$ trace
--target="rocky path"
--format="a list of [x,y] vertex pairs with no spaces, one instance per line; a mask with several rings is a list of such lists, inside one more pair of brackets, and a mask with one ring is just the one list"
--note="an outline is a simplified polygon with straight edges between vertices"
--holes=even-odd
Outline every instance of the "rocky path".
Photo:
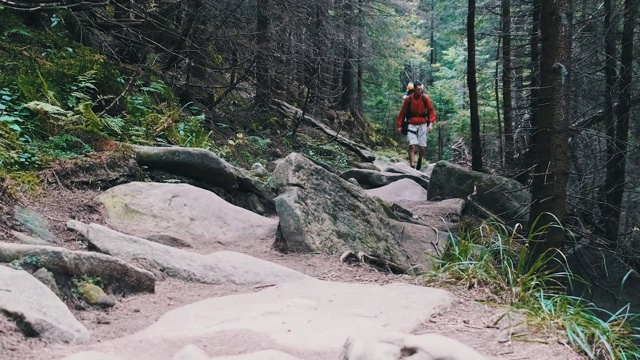
[[[369,181],[366,173],[354,172],[344,180],[315,174],[320,171],[300,158],[291,158],[275,172],[281,196],[274,201],[280,216],[263,216],[228,203],[212,193],[184,184],[132,183],[115,187],[103,193],[77,192],[77,206],[101,209],[87,213],[59,204],[59,192],[28,206],[41,214],[39,228],[51,229],[48,239],[27,240],[31,245],[5,244],[18,241],[18,236],[8,237],[0,245],[0,261],[23,269],[19,271],[0,264],[0,359],[352,359],[580,359],[573,351],[548,334],[529,336],[532,342],[515,341],[529,329],[516,322],[495,322],[506,308],[476,302],[485,295],[458,289],[437,289],[424,287],[419,275],[398,275],[380,268],[387,264],[421,270],[430,265],[423,251],[437,252],[445,239],[440,229],[450,226],[461,215],[463,200],[429,203],[425,198],[414,204],[408,194],[422,191],[429,178],[403,170],[411,176],[399,177],[388,171],[377,174]],[[83,282],[99,278],[107,296],[116,295],[117,301],[107,307],[71,302],[69,311],[51,289],[57,290],[62,299],[87,296],[64,292]],[[367,228],[390,232],[373,243],[338,240],[348,231]],[[28,274],[41,267],[52,273],[53,286],[44,284]],[[290,247],[307,250],[284,254],[273,249],[274,239]],[[235,179],[244,175],[237,171],[224,179],[224,186],[248,182]],[[344,215],[362,211],[366,222],[358,225]],[[340,255],[345,249],[353,254],[353,261],[341,261]],[[24,338],[16,325],[16,318],[24,331],[39,337]],[[78,251],[85,241],[92,252]],[[389,182],[382,186],[368,186],[368,182]],[[369,264],[364,259],[376,259],[379,263]]]

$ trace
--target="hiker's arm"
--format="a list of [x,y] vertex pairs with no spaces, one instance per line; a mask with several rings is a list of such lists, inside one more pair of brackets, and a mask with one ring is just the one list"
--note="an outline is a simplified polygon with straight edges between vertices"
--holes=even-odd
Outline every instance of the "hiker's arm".
[[399,114],[396,121],[397,128],[401,128],[402,126],[402,122],[405,116],[407,108],[409,97],[406,97],[404,101]]
[[431,100],[427,97],[427,104],[429,116],[429,120],[430,124],[434,124],[434,123],[436,119],[436,113],[432,104]]

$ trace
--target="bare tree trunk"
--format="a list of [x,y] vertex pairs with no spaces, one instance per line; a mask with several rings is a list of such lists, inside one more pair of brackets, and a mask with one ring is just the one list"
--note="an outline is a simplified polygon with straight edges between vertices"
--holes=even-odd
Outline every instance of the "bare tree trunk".
[[505,165],[508,167],[514,164],[514,157],[513,116],[512,95],[511,90],[512,86],[511,75],[511,36],[510,32],[511,18],[511,0],[502,0],[502,46],[503,68],[502,77],[503,89],[502,87],[503,103],[504,140],[504,147]]
[[364,35],[363,33],[365,24],[364,23],[364,19],[363,8],[364,0],[358,0],[358,25],[357,34],[358,38],[357,51],[357,83],[355,107],[358,114],[362,117],[364,106],[363,79],[363,55],[364,57],[363,40]]
[[478,103],[475,54],[475,15],[476,5],[475,0],[468,0],[467,36],[468,48],[467,77],[467,82],[469,90],[470,112],[472,147],[472,170],[479,171],[483,169],[482,157],[482,151],[480,135],[480,121],[478,109]]
[[530,168],[535,165],[536,159],[536,151],[535,132],[538,126],[539,106],[540,70],[539,66],[540,56],[540,20],[541,0],[533,0],[532,8],[532,20],[530,36],[530,53],[531,63],[530,92],[530,125],[532,129],[528,148],[526,151],[526,159],[527,167]]
[[626,167],[627,147],[631,106],[631,91],[633,72],[633,47],[635,23],[638,10],[638,4],[637,0],[625,0],[624,26],[622,37],[622,46],[620,66],[620,106],[617,114],[618,120],[616,127],[616,135],[615,146],[617,151],[610,161],[612,164],[612,176],[613,181],[610,192],[607,197],[607,201],[614,211],[615,223],[611,223],[611,229],[615,229],[617,235],[619,228],[621,208],[624,191],[626,172]]
[[351,110],[353,106],[354,88],[354,71],[352,61],[352,52],[348,45],[345,45],[342,72],[342,87],[340,107],[345,110]]
[[271,85],[270,64],[269,60],[271,36],[270,35],[269,0],[256,0],[256,29],[257,33],[256,38],[256,55],[255,59],[256,75],[256,84],[255,99],[257,104],[267,109],[271,102]]
[[604,38],[605,56],[605,76],[606,84],[604,96],[604,113],[607,137],[607,161],[606,166],[605,193],[606,203],[602,205],[604,236],[613,244],[616,240],[619,226],[620,212],[620,203],[614,204],[616,195],[614,190],[617,185],[616,173],[617,167],[614,160],[618,152],[616,145],[616,127],[614,110],[616,77],[616,25],[612,18],[614,17],[614,11],[612,0],[605,0],[604,5],[605,10],[604,25],[605,34]]
[[[570,161],[569,132],[569,121],[568,117],[571,65],[572,0],[541,0],[541,70],[540,109],[535,140],[537,148],[537,159],[532,188],[532,202],[530,219],[533,231],[538,231],[545,226],[557,222],[563,225],[566,217],[566,209],[568,174]],[[533,254],[537,255],[549,248],[561,248],[565,242],[565,232],[558,227],[553,226],[548,228],[542,242],[536,246]]]
[[501,166],[504,167],[504,157],[503,136],[501,116],[500,105],[499,79],[500,50],[501,38],[502,37],[498,37],[498,43],[496,53],[496,59],[494,79],[494,86],[496,105],[497,125],[499,136],[499,147],[498,152]]

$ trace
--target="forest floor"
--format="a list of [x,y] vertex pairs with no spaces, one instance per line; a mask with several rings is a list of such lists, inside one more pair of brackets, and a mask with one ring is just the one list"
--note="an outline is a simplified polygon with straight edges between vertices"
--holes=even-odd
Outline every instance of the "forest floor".
[[[507,312],[508,308],[486,290],[481,288],[471,289],[452,287],[446,289],[456,295],[459,300],[452,308],[439,311],[413,332],[417,334],[438,333],[460,341],[470,346],[491,359],[508,359],[512,360],[531,359],[585,359],[570,348],[562,337],[543,330],[525,333],[513,331],[513,336],[504,335],[517,327],[502,329],[494,324],[496,317]],[[142,294],[120,297],[116,306],[110,309],[101,309],[90,307],[71,309],[77,319],[90,330],[92,344],[101,343],[135,333],[154,323],[159,317],[173,309],[208,298],[262,290],[255,287],[228,285],[216,285],[193,283],[169,278],[156,284],[156,292],[152,294]],[[53,184],[38,194],[26,196],[15,202],[4,202],[0,207],[0,241],[15,242],[10,230],[24,231],[22,225],[13,219],[13,207],[18,206],[30,209],[42,215],[48,220],[50,229],[57,239],[55,245],[75,250],[85,249],[85,242],[80,236],[66,229],[66,221],[74,219],[87,223],[105,224],[103,210],[94,199],[101,191],[69,189]],[[340,262],[337,257],[313,254],[281,254],[272,249],[270,243],[256,242],[240,249],[230,249],[279,264],[322,280],[345,282],[385,284],[396,282],[425,285],[423,278],[404,275],[396,275],[380,272],[369,267],[348,265]],[[0,313],[0,359],[43,359],[60,358],[74,352],[67,346],[49,344],[37,338],[24,338],[13,322]]]

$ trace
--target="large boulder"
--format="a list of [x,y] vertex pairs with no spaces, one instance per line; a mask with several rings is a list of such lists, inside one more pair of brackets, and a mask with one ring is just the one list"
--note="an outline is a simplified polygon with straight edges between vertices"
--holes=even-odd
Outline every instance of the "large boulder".
[[458,165],[444,161],[439,161],[435,166],[431,175],[428,193],[429,200],[439,200],[451,198],[461,198],[466,200],[476,189],[476,193],[471,199],[507,223],[527,223],[531,198],[526,188],[516,181],[508,178],[473,171]]
[[130,293],[143,292],[155,292],[155,276],[148,271],[132,266],[121,260],[111,256],[94,252],[74,251],[59,247],[4,243],[0,243],[0,262],[7,263],[27,257],[37,257],[41,266],[56,274],[81,278],[85,275],[100,277],[108,289],[113,291]]
[[630,311],[634,313],[640,312],[640,275],[615,253],[592,244],[579,244],[567,253],[568,265],[573,273],[588,282],[589,286],[579,282],[574,282],[571,288],[574,294],[581,296],[604,309],[613,313],[630,304]]
[[205,253],[240,243],[271,242],[276,238],[277,220],[267,218],[228,203],[214,193],[186,184],[171,184],[134,182],[109,189],[97,198],[105,206],[107,214],[107,224],[114,229],[132,235],[172,246],[188,246]]
[[251,178],[247,172],[228,163],[212,152],[204,149],[195,148],[134,146],[133,149],[140,164],[159,169],[174,174],[187,177],[229,191],[237,191],[254,193],[265,199],[270,200],[270,191],[258,181]]
[[300,154],[292,153],[275,170],[272,176],[273,185],[281,192],[276,199],[276,207],[280,220],[280,230],[277,247],[299,252],[321,252],[329,254],[340,254],[346,251],[361,252],[393,263],[404,269],[409,269],[408,258],[391,232],[388,218],[382,207],[361,189],[317,166]]
[[45,285],[25,271],[16,270],[0,265],[0,311],[4,312],[12,318],[16,319],[21,330],[28,336],[38,336],[51,342],[82,343],[89,340],[89,332],[81,323],[77,321],[63,302]]
[[413,180],[406,178],[392,183],[388,185],[374,189],[366,190],[366,193],[370,195],[381,199],[388,202],[396,202],[404,200],[410,201],[423,202],[427,202],[427,191],[421,186]]
[[351,169],[340,174],[340,177],[345,180],[353,178],[365,189],[372,189],[382,187],[403,179],[411,179],[427,190],[429,186],[429,181],[423,177],[412,174],[401,173],[383,172],[373,170],[359,169]]
[[[168,312],[148,328],[128,337],[99,345],[95,350],[105,350],[124,359],[136,359],[143,353],[145,358],[161,360],[172,358],[176,352],[188,345],[206,344],[208,354],[216,356],[249,353],[267,349],[281,351],[303,359],[337,359],[347,339],[356,335],[371,338],[385,338],[388,334],[403,333],[408,334],[430,318],[433,313],[453,304],[455,297],[443,290],[398,283],[386,285],[329,282],[310,279],[305,281],[280,284],[255,293],[247,293],[207,299]],[[269,357],[252,357],[258,359],[269,359]]]
[[306,279],[306,275],[276,264],[239,253],[224,251],[203,255],[186,251],[117,232],[101,225],[93,224],[87,225],[72,219],[68,224],[69,228],[76,231],[88,239],[89,243],[100,251],[121,259],[127,261],[138,259],[146,259],[156,267],[164,270],[167,275],[189,281],[214,284],[259,285],[269,285]]

